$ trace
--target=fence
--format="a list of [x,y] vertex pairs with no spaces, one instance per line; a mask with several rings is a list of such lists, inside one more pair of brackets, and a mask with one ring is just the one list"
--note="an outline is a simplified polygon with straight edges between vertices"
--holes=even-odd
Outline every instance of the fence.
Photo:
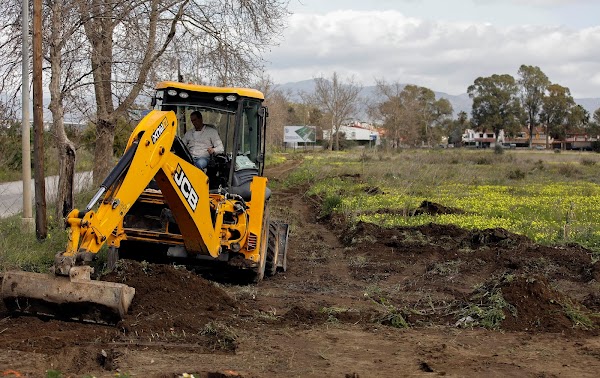
[[[0,218],[5,218],[22,212],[23,208],[23,185],[22,181],[0,183]],[[74,179],[74,190],[76,193],[92,187],[93,181],[93,176],[91,171],[76,173]],[[49,204],[55,202],[57,197],[58,180],[58,176],[50,176],[45,178],[46,202]],[[31,185],[32,201],[32,205],[34,209],[35,197],[35,184],[33,179]]]

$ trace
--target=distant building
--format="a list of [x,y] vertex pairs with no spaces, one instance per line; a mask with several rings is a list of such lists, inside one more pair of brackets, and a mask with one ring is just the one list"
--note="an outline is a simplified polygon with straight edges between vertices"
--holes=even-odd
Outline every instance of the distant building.
[[[554,139],[546,135],[545,127],[540,126],[533,129],[532,146],[534,148],[541,149],[545,149],[548,143],[549,147]],[[529,129],[526,125],[516,135],[512,137],[506,137],[504,143],[516,147],[522,147],[529,148],[529,138],[530,134]]]
[[[465,130],[465,132],[462,137],[463,145],[478,148],[494,148],[497,143],[502,146],[513,148],[529,148],[529,131],[528,127],[524,127],[513,136],[505,135],[504,130],[499,130],[497,142],[495,132],[483,131],[477,131],[470,129]],[[546,138],[545,127],[535,127],[532,142],[532,148],[545,149],[547,144],[552,145],[553,139],[550,137]]]
[[467,147],[484,148],[494,148],[497,143],[501,145],[504,143],[504,131],[500,130],[497,140],[495,132],[485,131],[476,131],[472,129],[466,129],[462,136],[462,141],[463,145]]
[[[356,121],[340,127],[338,131],[344,134],[346,140],[354,141],[362,145],[368,145],[369,143],[373,143],[373,145],[381,145],[381,138],[382,134],[380,129],[368,123]],[[330,140],[331,130],[323,130],[323,140]]]
[[592,151],[592,144],[597,141],[600,140],[600,136],[591,136],[586,134],[580,133],[569,133],[564,140],[554,140],[552,143],[552,148],[556,149],[567,150],[583,150]]

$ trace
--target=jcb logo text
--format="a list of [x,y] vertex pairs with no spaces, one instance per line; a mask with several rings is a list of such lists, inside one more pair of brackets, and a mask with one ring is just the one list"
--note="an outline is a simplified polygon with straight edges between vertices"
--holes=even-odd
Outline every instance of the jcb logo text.
[[178,165],[174,175],[174,180],[181,192],[183,196],[187,201],[192,211],[195,211],[198,203],[198,194],[192,186],[190,182],[185,173],[180,165]]
[[166,128],[167,122],[166,117],[157,128],[156,128],[151,137],[153,144],[155,144],[165,130]]

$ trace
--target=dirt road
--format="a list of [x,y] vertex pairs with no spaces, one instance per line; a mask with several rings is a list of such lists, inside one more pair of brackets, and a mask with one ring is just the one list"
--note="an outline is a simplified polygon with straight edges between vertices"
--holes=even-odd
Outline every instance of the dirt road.
[[[592,261],[590,252],[577,246],[557,248],[543,247],[503,230],[468,231],[452,227],[432,225],[418,228],[385,230],[364,223],[349,229],[341,219],[318,219],[318,201],[304,196],[302,190],[276,190],[272,200],[272,213],[292,224],[287,271],[251,287],[211,282],[181,267],[155,265],[126,261],[105,279],[128,283],[138,290],[129,315],[116,327],[89,325],[28,317],[12,318],[0,306],[0,375],[42,377],[48,369],[55,369],[70,377],[113,377],[120,372],[122,376],[175,377],[194,372],[196,377],[400,377],[404,376],[595,377],[600,370],[600,318],[600,265]],[[272,182],[282,179],[294,165],[284,165],[268,172]],[[421,211],[445,211],[449,209],[428,205]]]

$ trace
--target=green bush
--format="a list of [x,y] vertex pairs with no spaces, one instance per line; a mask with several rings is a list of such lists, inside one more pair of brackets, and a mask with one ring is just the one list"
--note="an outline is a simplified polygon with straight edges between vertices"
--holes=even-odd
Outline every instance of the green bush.
[[342,202],[342,197],[338,194],[331,194],[333,195],[328,195],[323,201],[321,208],[320,216],[323,217],[327,217],[331,215]]
[[3,170],[21,170],[22,160],[22,141],[21,134],[19,126],[15,126],[0,130],[0,148],[3,153],[0,156],[0,163]]

